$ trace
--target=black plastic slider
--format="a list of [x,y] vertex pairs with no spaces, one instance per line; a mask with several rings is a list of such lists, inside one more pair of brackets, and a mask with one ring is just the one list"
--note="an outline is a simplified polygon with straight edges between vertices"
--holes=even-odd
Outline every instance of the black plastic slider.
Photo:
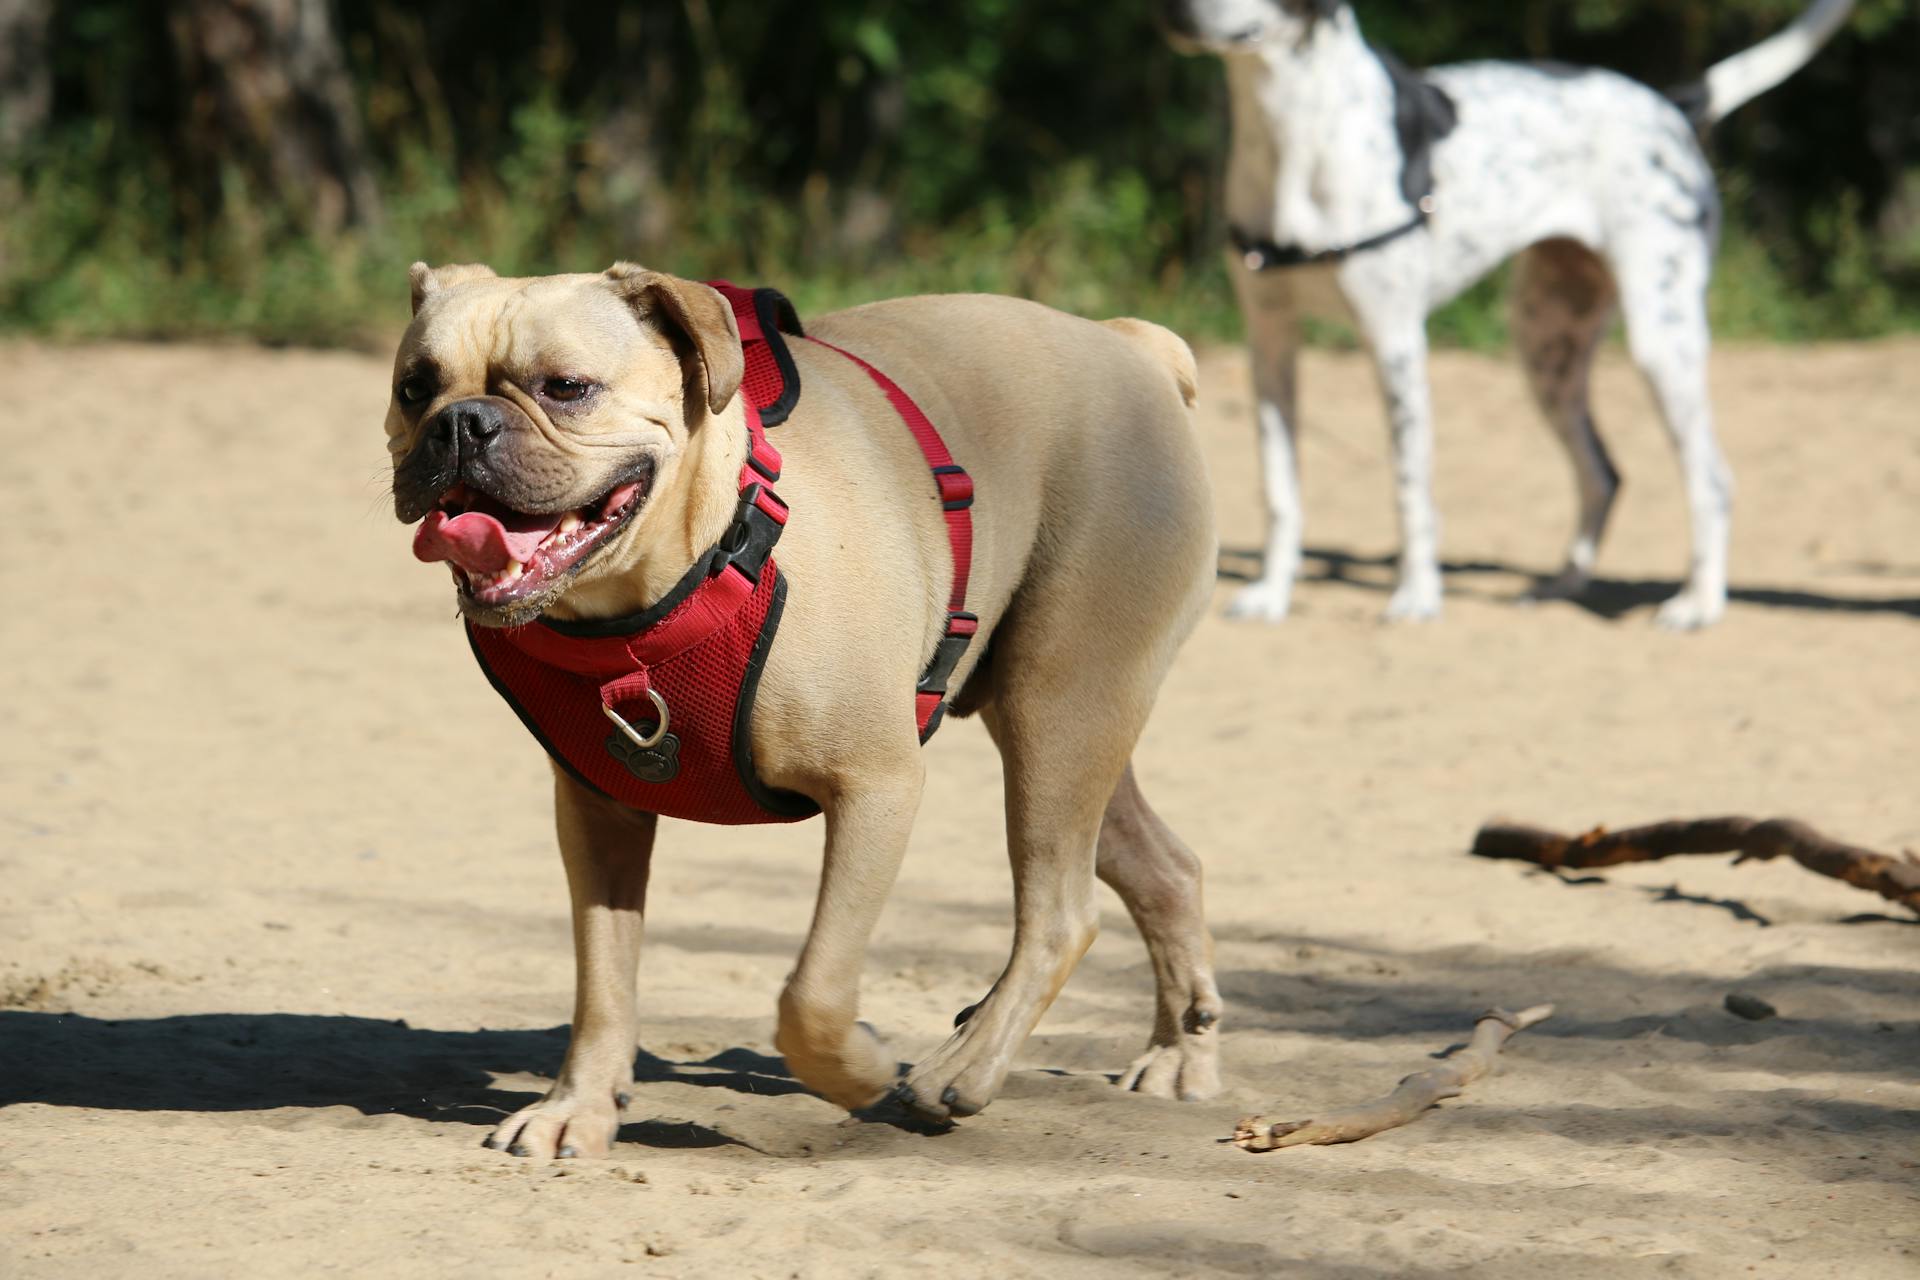
[[[730,565],[736,567],[750,580],[757,583],[767,560],[784,529],[784,523],[774,518],[759,503],[764,486],[753,484],[742,491],[734,519],[712,551],[709,575],[717,575]],[[776,504],[780,500],[770,490],[763,490]]]
[[970,476],[962,467],[955,465],[932,467],[944,511],[962,510],[971,507],[974,497],[974,486]]
[[974,615],[961,610],[949,614],[946,634],[942,636],[928,665],[917,682],[916,691],[920,693],[944,694],[952,673],[978,631],[978,618]]

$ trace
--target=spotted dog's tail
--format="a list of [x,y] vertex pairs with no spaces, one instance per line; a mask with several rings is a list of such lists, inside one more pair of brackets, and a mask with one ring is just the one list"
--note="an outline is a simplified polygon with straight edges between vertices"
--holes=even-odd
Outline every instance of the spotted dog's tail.
[[1811,60],[1849,15],[1855,0],[1817,0],[1786,29],[1710,67],[1701,80],[1668,92],[1699,129],[1710,127],[1747,102],[1783,82]]

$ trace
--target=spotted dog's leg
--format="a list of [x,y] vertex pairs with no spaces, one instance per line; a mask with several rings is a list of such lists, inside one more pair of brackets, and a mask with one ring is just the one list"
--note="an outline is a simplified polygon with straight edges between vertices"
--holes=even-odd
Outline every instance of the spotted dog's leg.
[[606,1155],[632,1088],[632,1069],[637,1046],[636,979],[646,893],[657,818],[594,795],[556,768],[556,823],[571,896],[576,975],[576,995],[571,1038],[561,1073],[545,1098],[505,1119],[487,1140],[486,1146],[518,1155],[545,1158]]
[[775,1043],[795,1077],[827,1099],[852,1111],[879,1101],[895,1081],[897,1060],[869,1027],[858,1020],[860,978],[870,938],[903,856],[920,799],[925,771],[910,718],[900,721],[904,740],[891,772],[871,770],[861,776],[858,787],[837,795],[825,804],[826,848],[813,921],[797,963],[780,997]]
[[1430,620],[1441,615],[1441,581],[1438,563],[1439,520],[1432,497],[1433,433],[1427,366],[1428,351],[1423,296],[1412,291],[1412,280],[1391,280],[1394,264],[1381,254],[1378,261],[1351,265],[1358,269],[1343,278],[1343,288],[1369,347],[1386,405],[1394,459],[1396,503],[1402,537],[1398,584],[1383,615],[1385,621]]
[[1614,260],[1632,356],[1648,382],[1679,457],[1691,518],[1691,560],[1687,582],[1658,610],[1657,623],[1667,629],[1694,629],[1714,623],[1725,610],[1727,582],[1726,564],[1733,482],[1715,437],[1707,380],[1707,362],[1710,345],[1705,293],[1710,269],[1710,242],[1705,235],[1677,235],[1664,226],[1657,240],[1650,236]]
[[1591,579],[1598,547],[1619,486],[1619,476],[1595,428],[1590,408],[1590,375],[1593,358],[1616,312],[1618,297],[1609,268],[1596,254],[1571,240],[1552,240],[1532,247],[1517,258],[1512,305],[1512,328],[1532,392],[1542,412],[1566,450],[1576,478],[1580,514],[1564,567],[1555,577],[1536,586],[1530,594],[1537,598],[1566,598],[1579,595]]
[[1249,338],[1256,403],[1256,420],[1267,523],[1261,576],[1239,589],[1228,607],[1228,616],[1263,621],[1282,621],[1289,611],[1292,589],[1300,568],[1303,518],[1297,456],[1297,369],[1301,332],[1288,281],[1280,273],[1255,273],[1236,261],[1231,270]]
[[1218,1046],[1222,1006],[1212,972],[1212,941],[1202,913],[1202,864],[1149,805],[1128,765],[1107,807],[1098,840],[1096,872],[1123,900],[1146,944],[1156,981],[1156,1020],[1148,1050],[1131,1064],[1119,1081],[1121,1087],[1157,1096],[1194,1100],[1209,1098],[1219,1091]]

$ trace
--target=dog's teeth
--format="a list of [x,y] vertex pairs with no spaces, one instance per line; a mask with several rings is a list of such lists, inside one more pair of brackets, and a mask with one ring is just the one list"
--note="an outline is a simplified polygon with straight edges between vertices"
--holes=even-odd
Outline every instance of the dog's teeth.
[[569,511],[562,519],[559,526],[559,531],[562,536],[569,535],[581,526],[583,522],[579,516]]
[[502,581],[509,582],[515,581],[522,576],[525,566],[520,562],[516,560],[510,562],[509,566],[500,575]]

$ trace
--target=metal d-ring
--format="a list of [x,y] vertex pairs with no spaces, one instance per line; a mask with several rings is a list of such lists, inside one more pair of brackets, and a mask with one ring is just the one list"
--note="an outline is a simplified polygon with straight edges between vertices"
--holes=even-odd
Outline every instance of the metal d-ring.
[[640,749],[651,749],[661,743],[667,735],[669,722],[669,713],[666,701],[656,690],[650,688],[645,691],[658,712],[658,725],[651,736],[644,736],[638,731],[610,705],[603,703],[602,710],[606,717],[630,740]]

